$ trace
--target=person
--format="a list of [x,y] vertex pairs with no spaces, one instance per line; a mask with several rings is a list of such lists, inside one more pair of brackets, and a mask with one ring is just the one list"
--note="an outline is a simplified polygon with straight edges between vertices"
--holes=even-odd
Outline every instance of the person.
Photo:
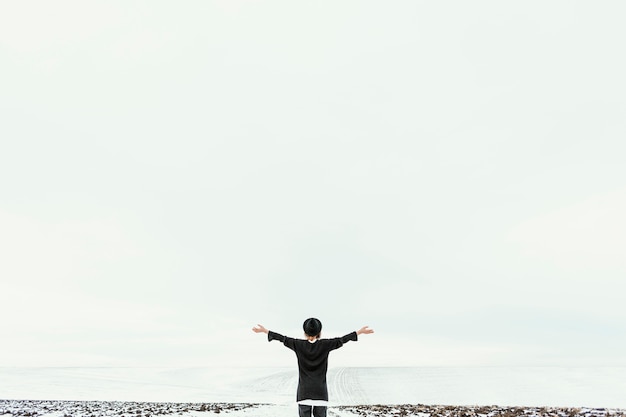
[[264,333],[268,335],[268,341],[278,340],[295,352],[297,358],[299,377],[297,392],[297,400],[300,417],[326,417],[328,402],[327,375],[329,352],[339,348],[349,341],[357,341],[360,334],[370,334],[374,332],[369,326],[365,326],[342,337],[326,339],[321,338],[322,323],[316,318],[308,318],[303,324],[304,335],[305,339],[297,339],[285,336],[267,329],[259,324],[251,329],[256,333]]

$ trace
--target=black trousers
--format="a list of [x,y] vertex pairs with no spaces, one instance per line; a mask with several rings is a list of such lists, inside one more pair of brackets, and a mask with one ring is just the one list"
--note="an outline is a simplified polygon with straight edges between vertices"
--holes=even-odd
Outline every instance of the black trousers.
[[323,406],[315,406],[305,405],[299,404],[299,417],[327,417],[327,407]]

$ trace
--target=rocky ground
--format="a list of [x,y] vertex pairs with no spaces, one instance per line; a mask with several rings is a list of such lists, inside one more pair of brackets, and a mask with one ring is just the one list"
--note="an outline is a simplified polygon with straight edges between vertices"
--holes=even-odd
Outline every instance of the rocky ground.
[[419,405],[368,405],[366,406],[353,406],[337,407],[341,410],[347,411],[360,416],[384,417],[399,416],[438,417],[610,417],[626,417],[626,410],[609,409],[571,408],[537,407],[510,407],[488,406],[441,406]]
[[[293,408],[277,408],[271,405],[239,403],[176,403],[142,402],[88,401],[45,401],[23,400],[0,400],[0,417],[151,417],[173,415],[198,417],[225,413],[234,416],[266,416],[293,415]],[[354,416],[389,417],[559,417],[626,417],[626,410],[620,409],[594,408],[517,407],[483,406],[438,406],[405,404],[407,405],[370,405],[333,407],[329,409],[329,416],[345,417]]]
[[220,403],[172,403],[138,402],[94,401],[48,401],[26,400],[0,400],[0,416],[25,417],[34,417],[50,415],[62,417],[145,417],[188,414],[194,412],[206,412],[217,414],[224,412],[235,411],[253,407],[253,404]]

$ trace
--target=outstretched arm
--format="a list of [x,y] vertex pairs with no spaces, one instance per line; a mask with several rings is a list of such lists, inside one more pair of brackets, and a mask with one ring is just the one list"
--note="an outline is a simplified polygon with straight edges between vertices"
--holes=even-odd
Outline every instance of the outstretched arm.
[[374,333],[374,330],[369,328],[368,326],[364,326],[358,330],[350,333],[340,338],[333,339],[338,343],[333,348],[334,350],[342,346],[349,341],[357,341],[359,335],[364,334],[369,334]]
[[356,335],[366,334],[370,334],[374,333],[374,330],[369,328],[369,326],[364,326],[356,332],[358,334]]
[[263,333],[268,334],[268,329],[267,329],[263,326],[259,324],[251,329],[256,333]]
[[284,345],[293,350],[294,348],[294,339],[286,337],[276,332],[270,331],[260,324],[258,324],[251,329],[256,333],[264,333],[268,335],[268,341],[278,340],[284,344]]

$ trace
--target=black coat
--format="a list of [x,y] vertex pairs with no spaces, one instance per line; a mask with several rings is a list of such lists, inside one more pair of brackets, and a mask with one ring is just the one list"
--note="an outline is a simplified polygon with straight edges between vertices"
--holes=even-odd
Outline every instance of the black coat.
[[343,346],[343,344],[349,341],[357,341],[358,337],[356,331],[339,338],[325,339],[320,339],[313,343],[306,340],[287,337],[271,331],[268,331],[268,341],[277,340],[281,341],[287,347],[295,352],[298,361],[299,375],[299,379],[297,393],[297,401],[306,400],[324,400],[328,401],[328,393],[326,376],[328,367],[328,357],[330,352]]

